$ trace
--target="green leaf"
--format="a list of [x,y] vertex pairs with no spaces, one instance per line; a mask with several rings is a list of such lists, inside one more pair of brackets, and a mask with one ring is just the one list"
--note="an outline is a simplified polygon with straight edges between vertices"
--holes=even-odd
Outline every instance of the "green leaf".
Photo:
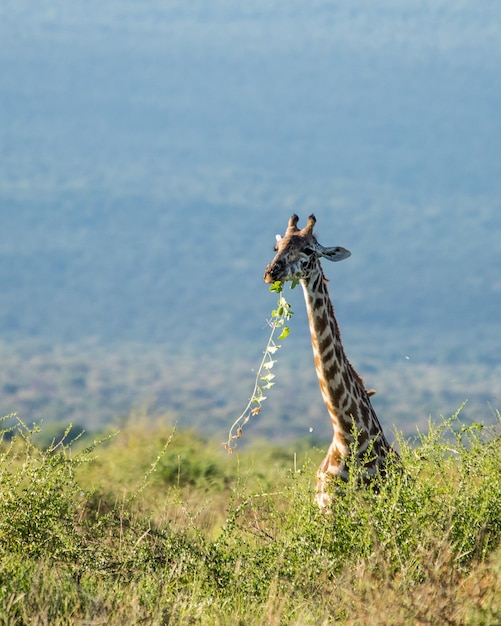
[[281,282],[279,281],[275,281],[271,286],[270,284],[269,290],[272,292],[281,293],[283,288],[283,286]]
[[286,338],[289,334],[290,332],[290,328],[286,326],[285,326],[282,331],[278,338],[278,340],[282,340]]

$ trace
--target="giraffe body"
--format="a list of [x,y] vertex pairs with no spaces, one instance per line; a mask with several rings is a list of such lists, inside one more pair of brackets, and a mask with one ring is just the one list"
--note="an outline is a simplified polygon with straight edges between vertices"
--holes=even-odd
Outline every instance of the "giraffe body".
[[342,247],[326,248],[320,245],[312,232],[316,221],[314,215],[310,216],[306,227],[301,230],[297,228],[298,217],[294,214],[290,219],[284,238],[277,235],[276,255],[265,271],[264,281],[268,283],[298,279],[303,289],[308,316],[315,366],[322,396],[333,425],[333,438],[326,455],[317,473],[316,500],[321,509],[330,506],[329,482],[335,477],[348,480],[349,461],[355,454],[355,460],[363,467],[362,476],[366,481],[376,474],[384,472],[385,462],[389,454],[395,454],[387,440],[370,401],[373,390],[367,391],[362,380],[347,358],[341,340],[339,328],[327,287],[327,282],[319,260],[321,257],[334,261],[340,261],[350,256],[350,252]]

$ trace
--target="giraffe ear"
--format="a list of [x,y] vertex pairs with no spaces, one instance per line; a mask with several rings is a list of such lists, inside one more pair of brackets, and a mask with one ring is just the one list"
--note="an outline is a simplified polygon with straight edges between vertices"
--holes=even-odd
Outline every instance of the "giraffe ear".
[[343,247],[327,247],[319,246],[319,255],[326,259],[334,262],[341,261],[351,256],[351,252]]

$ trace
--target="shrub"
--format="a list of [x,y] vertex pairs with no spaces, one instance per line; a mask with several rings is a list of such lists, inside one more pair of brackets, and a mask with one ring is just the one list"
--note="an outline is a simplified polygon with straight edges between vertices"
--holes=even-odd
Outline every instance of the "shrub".
[[79,556],[81,549],[80,537],[75,525],[75,513],[84,495],[74,477],[76,467],[82,462],[82,458],[72,458],[65,440],[65,433],[59,441],[55,441],[44,451],[33,444],[32,437],[40,431],[38,427],[29,428],[18,417],[16,433],[8,442],[0,441],[0,550],[29,557],[42,558],[49,555],[56,560],[73,560]]
[[[458,414],[420,436],[413,446],[400,438],[401,463],[376,488],[359,488],[354,467],[350,482],[336,485],[331,513],[321,513],[313,503],[314,464],[307,457],[298,470],[292,451],[277,451],[271,447],[240,453],[238,460],[210,453],[208,442],[185,432],[167,435],[166,428],[130,424],[106,445],[78,450],[61,439],[42,451],[32,442],[37,430],[19,421],[14,437],[2,443],[0,474],[0,614],[10,623],[40,623],[63,624],[78,622],[177,624],[436,624],[498,624],[501,607],[498,593],[501,582],[501,455],[499,441],[477,424],[463,425]],[[198,469],[182,462],[185,455],[197,457]],[[180,455],[175,477],[168,473]],[[232,484],[219,478],[230,477],[233,468]],[[224,522],[218,522],[223,503]]]

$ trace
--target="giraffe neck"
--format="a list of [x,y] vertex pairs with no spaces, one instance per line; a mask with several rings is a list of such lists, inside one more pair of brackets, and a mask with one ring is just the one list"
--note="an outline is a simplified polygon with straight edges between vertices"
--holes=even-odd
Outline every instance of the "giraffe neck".
[[[334,431],[332,443],[324,463],[326,471],[331,474],[342,475],[345,470],[344,460],[348,457],[356,440],[357,456],[363,456],[371,441],[376,458],[384,457],[389,447],[362,380],[346,357],[341,340],[340,333],[321,267],[318,264],[318,270],[308,278],[301,280],[306,303],[315,365],[322,395],[331,419]],[[379,465],[375,460],[374,465]]]

